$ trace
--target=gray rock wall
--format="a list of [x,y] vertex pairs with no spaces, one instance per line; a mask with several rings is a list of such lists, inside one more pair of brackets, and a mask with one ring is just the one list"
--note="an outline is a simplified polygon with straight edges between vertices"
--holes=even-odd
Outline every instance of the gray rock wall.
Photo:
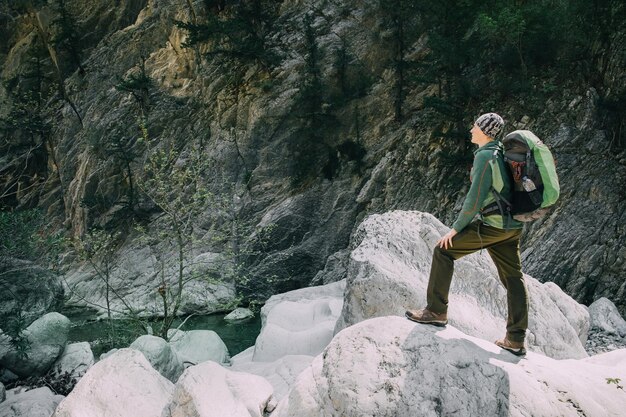
[[561,184],[561,198],[550,216],[533,224],[528,228],[523,241],[523,263],[530,273],[545,281],[553,281],[579,301],[588,304],[603,296],[613,299],[624,315],[626,309],[626,284],[622,278],[626,269],[626,241],[623,237],[626,233],[626,164],[626,154],[620,157],[613,154],[611,148],[611,138],[602,130],[595,118],[598,111],[598,96],[594,89],[590,89],[585,96],[573,100],[568,107],[573,113],[558,119],[560,123],[558,127],[545,136],[546,143],[552,147]]
[[[37,201],[69,229],[75,238],[94,226],[123,227],[123,204],[129,185],[117,162],[97,158],[88,143],[119,137],[138,138],[137,105],[130,95],[115,89],[119,79],[135,72],[144,57],[147,74],[154,80],[145,117],[150,137],[187,149],[193,141],[207,144],[207,158],[214,161],[214,175],[206,180],[213,193],[229,195],[233,206],[230,215],[254,225],[275,225],[263,253],[247,258],[248,292],[258,298],[308,285],[332,254],[346,247],[354,227],[369,213],[403,209],[427,211],[451,223],[468,186],[467,166],[472,154],[459,152],[459,145],[432,137],[434,127],[422,101],[431,88],[407,92],[405,122],[393,121],[393,80],[388,64],[391,57],[390,36],[384,29],[374,0],[344,3],[283,1],[276,18],[276,29],[268,39],[269,48],[280,53],[280,63],[268,71],[259,65],[238,63],[234,60],[202,57],[209,47],[183,48],[184,34],[173,22],[201,20],[205,13],[202,1],[183,2],[126,0],[113,9],[104,2],[90,4],[68,1],[82,29],[88,28],[84,60],[86,74],[73,73],[65,83],[82,118],[82,125],[67,104],[62,107],[53,131],[54,155],[60,167],[47,169],[51,180],[37,190]],[[610,153],[611,139],[598,116],[598,97],[590,93],[564,91],[561,99],[546,103],[545,114],[534,118],[523,117],[522,108],[510,103],[497,110],[508,122],[507,129],[526,127],[535,131],[555,151],[564,194],[552,215],[528,227],[524,240],[524,268],[539,280],[556,282],[579,301],[587,303],[608,295],[624,315],[626,304],[626,285],[620,278],[626,270],[624,181],[626,177],[626,156]],[[307,47],[302,18],[309,12],[313,17],[311,25],[316,37],[323,122],[313,128],[329,151],[315,159],[320,176],[295,187],[293,183],[294,169],[298,169],[293,144],[300,140],[305,126],[299,96],[306,75]],[[4,80],[19,69],[29,44],[20,41],[32,35],[32,28],[11,23],[10,45],[0,58]],[[225,250],[210,243],[212,226],[226,227],[228,216],[216,215],[210,206],[199,222],[200,254]],[[350,57],[345,73],[349,89],[362,91],[345,101],[337,100],[342,88],[336,59],[344,47]],[[149,224],[158,214],[149,199],[138,198],[136,209]],[[359,144],[367,152],[361,159],[341,146],[348,142]],[[410,46],[416,56],[423,52],[423,41]],[[132,168],[141,176],[140,157]],[[153,275],[135,277],[143,285]],[[119,256],[130,260],[133,256],[126,251]],[[127,242],[125,248],[138,246]]]

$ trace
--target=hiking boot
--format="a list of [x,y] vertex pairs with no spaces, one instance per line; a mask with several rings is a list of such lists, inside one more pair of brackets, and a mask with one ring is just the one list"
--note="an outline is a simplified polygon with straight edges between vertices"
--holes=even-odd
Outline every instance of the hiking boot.
[[420,310],[407,310],[404,315],[410,320],[420,323],[444,327],[447,323],[447,313],[443,313],[439,314],[433,312],[425,308]]
[[526,354],[526,350],[524,346],[524,342],[516,342],[512,341],[505,337],[504,339],[495,340],[495,344],[501,348],[506,350],[514,354],[514,355],[521,356]]

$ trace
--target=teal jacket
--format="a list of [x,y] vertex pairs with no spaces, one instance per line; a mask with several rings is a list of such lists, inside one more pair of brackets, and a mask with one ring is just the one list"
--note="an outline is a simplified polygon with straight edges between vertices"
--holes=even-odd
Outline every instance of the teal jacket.
[[[452,227],[458,232],[462,231],[482,209],[495,201],[495,197],[492,191],[493,188],[500,193],[502,197],[510,201],[512,196],[511,182],[508,178],[508,172],[502,157],[502,144],[498,141],[492,141],[474,151],[474,159],[470,177],[471,184],[470,189],[464,201],[462,209]],[[491,226],[503,229],[505,228],[505,220],[502,215],[496,213],[481,218],[483,222]],[[523,227],[523,223],[510,219],[508,227],[518,229]],[[494,151],[499,151],[500,157],[495,158]]]

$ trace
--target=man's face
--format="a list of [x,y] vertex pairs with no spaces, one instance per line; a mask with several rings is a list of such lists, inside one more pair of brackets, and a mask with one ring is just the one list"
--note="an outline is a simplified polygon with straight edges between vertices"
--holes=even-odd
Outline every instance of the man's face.
[[485,136],[484,134],[478,126],[475,123],[470,131],[471,135],[471,142],[475,144],[478,144],[478,140],[483,138]]

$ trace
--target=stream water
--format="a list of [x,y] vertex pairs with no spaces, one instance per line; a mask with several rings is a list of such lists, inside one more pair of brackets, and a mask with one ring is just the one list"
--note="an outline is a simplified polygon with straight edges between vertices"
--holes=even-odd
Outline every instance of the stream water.
[[[81,342],[86,341],[90,343],[95,358],[98,359],[101,354],[111,349],[127,347],[138,337],[146,332],[131,320],[121,319],[109,320],[97,320],[94,310],[79,308],[72,308],[61,311],[72,323],[68,343]],[[253,345],[261,330],[261,319],[259,313],[253,318],[241,322],[231,323],[224,320],[225,314],[210,314],[212,315],[193,316],[187,320],[180,329],[185,331],[194,330],[214,330],[224,342],[228,348],[230,355],[233,356]],[[153,321],[151,324],[156,334],[160,325],[159,321]],[[181,317],[174,322],[172,328],[177,328],[185,318]]]

